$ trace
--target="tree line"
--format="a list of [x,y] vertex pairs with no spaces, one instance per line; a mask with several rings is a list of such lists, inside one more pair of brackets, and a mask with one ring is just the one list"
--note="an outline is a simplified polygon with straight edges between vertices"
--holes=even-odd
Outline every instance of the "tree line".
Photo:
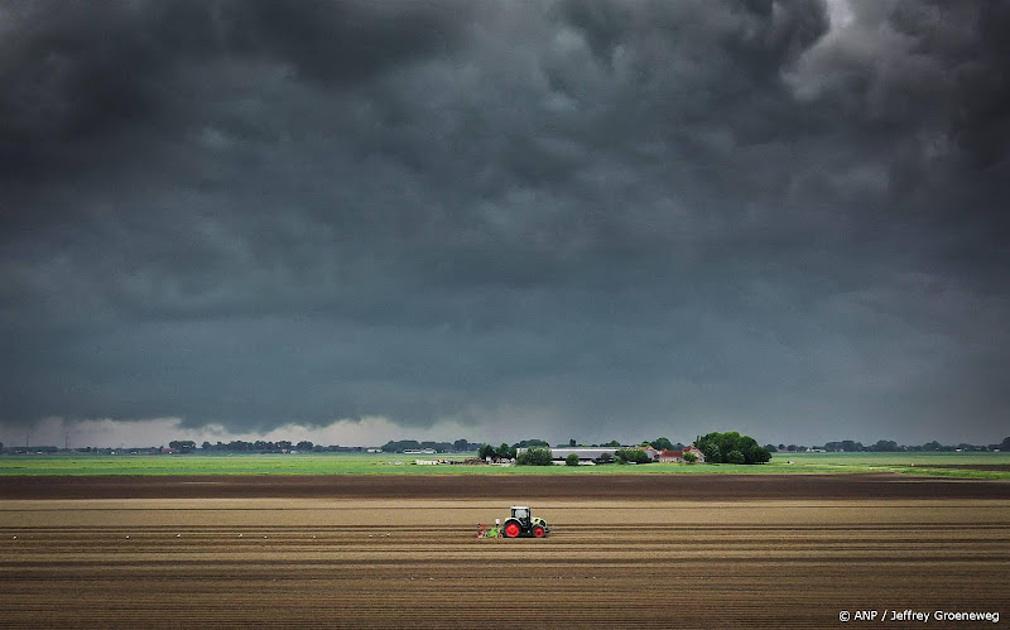
[[462,438],[451,442],[424,441],[410,440],[403,440],[389,441],[380,448],[384,452],[390,452],[401,453],[408,450],[421,450],[430,449],[439,453],[458,452],[472,452],[480,447],[480,443],[474,443]]
[[315,444],[311,441],[306,440],[295,442],[285,440],[273,441],[258,440],[254,441],[246,441],[238,440],[212,443],[205,441],[198,447],[193,440],[174,440],[169,443],[169,447],[179,453],[203,452],[208,453],[224,452],[233,453],[255,453],[259,454],[301,452],[362,452],[364,447],[357,447],[333,445],[324,446]]
[[808,446],[792,444],[764,445],[772,452],[804,452],[821,450],[831,452],[953,452],[957,451],[978,452],[999,451],[1003,452],[1010,451],[1010,437],[1006,437],[1001,442],[985,445],[972,444],[963,442],[956,444],[943,444],[935,440],[919,445],[902,445],[893,440],[879,440],[873,444],[865,445],[858,441],[850,440],[832,441],[820,446]]
[[[361,452],[368,449],[360,446],[318,445],[306,440],[295,443],[284,440],[274,442],[268,441],[259,441],[249,442],[237,440],[226,443],[218,442],[214,444],[204,441],[199,450],[207,452],[235,452],[282,453],[294,451],[303,452]],[[438,453],[459,452],[473,452],[480,445],[463,438],[451,442],[405,440],[391,440],[379,448],[382,452],[401,453],[405,451],[431,449]],[[171,441],[169,447],[181,453],[191,452],[197,449],[195,442],[190,440]]]
[[[225,443],[219,441],[213,444],[205,440],[199,447],[194,440],[172,440],[168,447],[179,453],[208,452],[269,453],[310,452],[362,452],[369,449],[360,446],[320,445],[307,440],[293,442],[285,440],[275,441],[248,441],[236,440]],[[389,441],[378,449],[384,452],[399,453],[409,450],[418,450],[431,449],[439,453],[454,452],[472,452],[480,446],[463,438],[453,442],[405,440]]]

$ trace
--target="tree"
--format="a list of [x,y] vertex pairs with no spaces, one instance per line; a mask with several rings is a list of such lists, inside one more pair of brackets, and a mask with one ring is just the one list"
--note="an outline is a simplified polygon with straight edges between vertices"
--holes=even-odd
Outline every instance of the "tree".
[[612,441],[602,444],[601,445],[601,446],[606,447],[614,447],[614,448],[622,446],[620,442],[616,440],[612,440]]
[[824,450],[829,451],[857,452],[865,450],[862,443],[851,440],[844,440],[839,442],[829,442],[824,445]]
[[622,463],[633,463],[640,464],[649,463],[653,460],[645,451],[640,448],[620,448],[615,453],[615,457]]
[[754,438],[734,432],[714,432],[697,438],[695,445],[705,456],[706,461],[710,463],[736,463],[730,460],[731,454],[734,461],[738,457],[732,453],[738,453],[744,460],[738,463],[752,464],[765,463],[771,459],[771,454],[766,448],[759,445]]
[[608,453],[604,452],[597,458],[597,462],[605,464],[613,462],[613,457]]
[[898,451],[901,449],[896,442],[892,440],[878,440],[875,444],[869,447],[868,450],[876,452],[893,452]]
[[309,451],[313,449],[314,443],[310,441],[306,440],[301,440],[296,445],[296,449],[302,451]]
[[1001,451],[1010,451],[1010,437],[1005,437],[1002,441],[999,447]]
[[489,444],[482,444],[478,450],[478,456],[485,461],[488,457],[494,459],[498,456],[495,448]]
[[700,437],[696,440],[695,444],[698,449],[701,450],[707,463],[721,463],[723,460],[719,445],[714,439],[709,439],[707,435],[704,439]]
[[395,441],[391,440],[381,447],[382,451],[387,452],[402,452],[409,449],[411,450],[420,448],[420,443],[415,440],[403,440]]
[[531,447],[516,458],[517,465],[548,466],[553,464],[553,455],[550,448],[544,447]]
[[775,445],[771,444],[767,444],[763,447],[770,453],[774,453],[778,451],[779,450]]
[[506,443],[503,442],[496,451],[497,455],[500,459],[515,459],[517,450],[515,447],[511,447]]
[[464,452],[468,450],[469,442],[465,439],[458,439],[453,442],[453,448],[454,452]]
[[692,452],[688,452],[683,454],[683,458],[686,463],[691,464],[695,463],[697,460],[697,456]]
[[674,445],[668,438],[664,437],[660,437],[649,443],[654,448],[658,450],[674,450]]
[[525,439],[513,444],[513,448],[545,447],[550,447],[549,443],[543,440],[537,439]]
[[744,464],[746,461],[744,454],[738,450],[733,450],[727,454],[725,459],[725,463],[736,464]]
[[566,458],[565,462],[567,466],[579,466],[579,458],[577,454],[571,452]]
[[744,456],[746,464],[750,464],[765,463],[771,459],[771,453],[765,448],[761,446],[752,438],[748,436],[742,436],[738,442],[739,449]]

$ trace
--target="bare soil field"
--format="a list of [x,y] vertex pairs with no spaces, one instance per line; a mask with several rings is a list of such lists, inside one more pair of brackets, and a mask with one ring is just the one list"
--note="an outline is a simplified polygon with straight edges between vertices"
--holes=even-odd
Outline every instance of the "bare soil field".
[[1000,464],[932,464],[929,466],[934,468],[949,469],[974,470],[1003,472],[1010,471],[1010,465]]
[[907,477],[893,474],[719,475],[498,476],[324,475],[202,476],[94,476],[38,477],[0,476],[0,499],[188,498],[399,498],[465,499],[494,498],[523,500],[560,498],[632,500],[862,499],[1010,499],[1010,482]]
[[[499,488],[488,497],[474,498],[472,486],[438,499],[412,487],[360,496],[289,498],[207,497],[203,488],[188,498],[10,498],[0,503],[0,627],[218,627],[259,625],[337,627],[756,627],[840,627],[839,610],[1000,610],[1002,626],[1010,613],[1010,503],[1001,484],[977,483],[991,493],[990,497],[940,495],[928,488],[915,497],[891,497],[871,484],[878,494],[837,498],[758,496],[707,499],[691,498],[618,499],[592,491],[563,493],[530,485]],[[530,499],[535,513],[548,519],[554,529],[549,539],[475,540],[476,525],[503,515],[511,501]],[[608,483],[612,478],[593,478],[581,482]]]

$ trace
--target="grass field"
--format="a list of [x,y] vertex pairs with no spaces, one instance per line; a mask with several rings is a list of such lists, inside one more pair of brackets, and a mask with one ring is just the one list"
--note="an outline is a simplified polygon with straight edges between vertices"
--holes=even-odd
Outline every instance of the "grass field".
[[[170,475],[362,475],[385,474],[434,475],[474,474],[491,475],[557,474],[563,475],[656,474],[788,474],[873,473],[889,472],[909,475],[980,479],[1010,479],[1010,453],[779,453],[769,464],[757,466],[731,465],[685,465],[681,464],[615,465],[588,467],[509,467],[456,465],[420,466],[412,464],[415,459],[433,459],[428,456],[377,454],[217,455],[129,456],[0,456],[0,476]],[[466,455],[454,455],[446,458],[462,459]]]

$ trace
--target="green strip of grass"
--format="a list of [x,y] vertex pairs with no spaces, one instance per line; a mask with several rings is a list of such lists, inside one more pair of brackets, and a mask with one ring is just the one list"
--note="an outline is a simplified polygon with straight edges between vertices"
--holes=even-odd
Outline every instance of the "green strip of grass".
[[683,474],[809,474],[894,473],[924,477],[1001,480],[1010,480],[1010,471],[999,471],[937,467],[967,465],[1010,465],[1010,453],[960,454],[909,453],[905,454],[868,453],[848,454],[784,454],[776,454],[771,463],[757,466],[735,465],[684,464],[610,465],[590,467],[509,467],[458,465],[425,466],[412,464],[415,459],[432,459],[432,456],[400,456],[385,454],[212,455],[112,456],[63,455],[59,456],[0,456],[0,476],[64,476],[127,475],[147,476],[184,475],[453,475],[544,475]]

